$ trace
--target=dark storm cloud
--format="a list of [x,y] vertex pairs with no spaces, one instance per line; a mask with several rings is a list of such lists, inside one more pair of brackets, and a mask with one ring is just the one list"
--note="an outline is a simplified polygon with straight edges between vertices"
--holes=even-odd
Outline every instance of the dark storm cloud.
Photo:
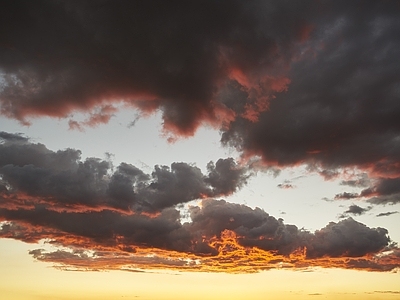
[[[31,116],[45,115],[66,117],[73,110],[87,110],[101,105],[105,102],[120,101],[133,104],[146,111],[162,108],[166,128],[182,134],[192,134],[201,121],[216,122],[229,112],[216,98],[216,93],[224,81],[231,77],[243,79],[250,72],[256,74],[275,65],[289,60],[294,43],[305,38],[308,26],[304,18],[310,11],[310,2],[285,4],[260,1],[243,2],[239,1],[80,1],[29,1],[19,0],[4,2],[0,15],[1,40],[0,49],[0,68],[2,73],[0,99],[2,114],[25,122]],[[272,71],[269,85],[275,85]]]
[[[399,120],[400,110],[399,100],[400,94],[400,64],[397,58],[400,54],[400,22],[398,17],[400,10],[398,3],[392,2],[365,1],[361,2],[327,1],[319,12],[311,18],[314,26],[302,54],[290,64],[290,69],[287,76],[290,80],[287,90],[274,94],[275,98],[270,101],[268,110],[260,114],[256,123],[243,118],[238,118],[225,129],[222,138],[223,144],[234,146],[246,155],[260,155],[267,164],[283,167],[307,164],[327,179],[331,179],[341,174],[337,170],[341,168],[356,168],[367,173],[370,180],[381,177],[396,178],[400,176],[398,165],[400,161],[400,124]],[[238,92],[230,92],[230,107],[235,110],[235,105],[250,96],[243,88],[232,85],[230,89],[238,89]],[[354,186],[370,186],[366,177],[353,181],[342,182]],[[397,196],[373,201],[376,203],[398,202]],[[342,194],[342,198],[353,198],[354,194]]]
[[[82,161],[80,157],[81,151],[72,149],[60,150],[56,152],[49,150],[42,144],[35,144],[17,135],[2,133],[4,142],[0,144],[0,159],[1,191],[3,196],[13,200],[15,204],[25,202],[50,203],[56,207],[83,209],[80,205],[95,208],[105,207],[140,212],[156,212],[168,207],[206,197],[215,197],[232,194],[246,183],[250,175],[247,166],[240,166],[232,158],[220,159],[215,164],[211,161],[207,166],[208,174],[203,174],[198,167],[185,163],[172,163],[171,167],[165,166],[155,166],[154,170],[150,176],[131,164],[122,163],[113,171],[110,161],[93,158],[88,158]],[[37,200],[28,200],[32,196]]]
[[[70,127],[81,130],[85,127],[108,122],[117,108],[113,104],[119,102],[131,104],[146,113],[159,109],[163,112],[164,128],[167,133],[191,135],[200,124],[207,122],[222,129],[222,144],[238,148],[245,156],[260,155],[269,166],[284,167],[305,164],[328,180],[338,177],[340,168],[356,168],[368,174],[368,178],[398,178],[400,156],[399,89],[400,23],[398,16],[400,8],[397,2],[362,1],[290,2],[240,1],[148,1],[20,1],[5,1],[0,14],[0,67],[1,71],[0,108],[3,115],[25,122],[31,117],[43,115],[65,117],[75,110],[88,111],[88,118],[81,123],[70,119]],[[374,203],[395,203],[399,197],[393,194],[374,200]],[[349,186],[367,186],[367,180],[362,179],[342,181]]]

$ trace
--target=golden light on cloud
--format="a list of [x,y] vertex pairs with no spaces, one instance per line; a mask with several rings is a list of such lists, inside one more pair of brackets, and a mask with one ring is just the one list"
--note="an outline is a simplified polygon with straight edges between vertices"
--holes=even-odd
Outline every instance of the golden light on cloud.
[[375,271],[396,271],[398,267],[398,250],[392,250],[376,255],[366,255],[362,257],[337,257],[307,258],[306,248],[300,248],[287,255],[281,255],[274,251],[268,251],[253,247],[246,247],[239,244],[238,238],[234,232],[229,230],[224,230],[219,238],[213,236],[208,242],[210,247],[217,251],[217,255],[202,255],[154,248],[132,247],[129,252],[124,251],[124,245],[116,245],[116,247],[104,247],[92,245],[90,240],[68,238],[57,240],[59,246],[61,241],[67,245],[76,245],[76,247],[60,247],[56,250],[51,251],[40,249],[30,251],[31,256],[40,261],[52,263],[55,268],[65,270],[93,271],[110,270],[120,270],[136,272],[142,272],[148,270],[168,270],[198,272],[251,273],[275,269],[290,269],[297,270],[317,267],[351,269]]

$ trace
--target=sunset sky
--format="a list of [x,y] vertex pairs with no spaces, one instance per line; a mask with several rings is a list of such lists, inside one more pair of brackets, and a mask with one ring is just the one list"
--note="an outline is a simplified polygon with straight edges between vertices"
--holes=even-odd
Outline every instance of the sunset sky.
[[0,294],[5,299],[342,299],[400,299],[400,38],[400,1],[48,1],[2,0],[0,15]]

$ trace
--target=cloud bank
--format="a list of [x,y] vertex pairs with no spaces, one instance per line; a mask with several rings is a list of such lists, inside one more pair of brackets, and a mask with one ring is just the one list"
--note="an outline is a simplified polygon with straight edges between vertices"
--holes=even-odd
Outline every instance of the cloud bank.
[[[170,167],[157,165],[151,175],[132,165],[122,162],[113,172],[110,162],[95,158],[80,159],[80,151],[72,149],[52,151],[22,135],[1,132],[0,157],[0,236],[30,243],[46,242],[59,248],[54,252],[38,248],[30,252],[36,259],[55,263],[59,268],[86,269],[115,269],[168,268],[183,270],[240,272],[252,272],[266,269],[283,267],[292,268],[316,266],[351,268],[385,271],[397,268],[399,264],[397,249],[384,228],[371,228],[349,217],[337,223],[331,222],[325,227],[313,232],[300,229],[295,225],[286,224],[263,210],[215,199],[236,192],[250,177],[248,167],[239,165],[231,158],[210,162],[207,167],[208,174],[204,174],[196,166],[183,163],[173,163]],[[189,220],[183,222],[181,205],[189,202]]]

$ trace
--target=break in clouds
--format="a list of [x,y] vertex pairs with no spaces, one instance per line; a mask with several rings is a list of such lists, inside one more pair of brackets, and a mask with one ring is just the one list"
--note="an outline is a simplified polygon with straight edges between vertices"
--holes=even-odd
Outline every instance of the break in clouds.
[[[56,263],[59,267],[84,269],[147,268],[157,267],[192,270],[249,272],[276,267],[330,266],[376,270],[391,270],[398,266],[397,248],[384,228],[370,228],[349,217],[337,223],[332,222],[313,233],[285,223],[261,209],[215,199],[233,193],[245,184],[250,175],[248,168],[237,164],[232,158],[220,159],[207,165],[207,175],[195,166],[184,163],[174,163],[169,166],[156,166],[150,175],[130,164],[122,163],[113,170],[111,162],[95,158],[80,159],[80,151],[72,149],[60,150],[55,152],[20,135],[1,132],[0,157],[0,236],[30,243],[44,242],[60,247],[58,251],[48,252],[41,248],[30,252],[36,259]],[[189,203],[186,220],[181,218],[185,203]]]
[[[242,155],[242,162],[257,156],[267,168],[279,169],[303,165],[328,180],[345,177],[342,184],[350,190],[334,195],[337,200],[364,200],[371,205],[397,204],[400,200],[400,85],[400,5],[395,1],[115,1],[32,1],[14,0],[3,3],[0,13],[0,115],[28,124],[37,117],[69,118],[70,130],[106,124],[122,106],[132,109],[132,119],[158,111],[162,112],[163,128],[170,140],[183,136],[193,136],[199,126],[212,126],[221,131],[221,145],[236,148]],[[31,254],[38,259],[94,268],[108,264],[116,248],[123,253],[136,253],[134,258],[122,255],[118,258],[121,266],[147,264],[151,260],[142,249],[158,249],[160,264],[197,268],[199,263],[224,269],[236,263],[230,253],[247,253],[249,261],[237,260],[235,267],[246,265],[258,269],[256,256],[273,264],[294,266],[331,263],[346,267],[377,269],[391,269],[400,253],[390,242],[385,229],[368,227],[349,218],[328,225],[315,233],[306,232],[273,217],[261,210],[216,200],[240,189],[252,174],[251,167],[227,158],[208,163],[205,175],[197,166],[179,162],[166,166],[155,166],[151,175],[126,162],[114,167],[106,160],[91,158],[81,161],[79,150],[69,149],[54,152],[22,136],[2,132],[0,163],[2,236],[33,242],[45,239],[62,246],[74,245],[74,251],[49,253],[39,249]],[[163,251],[188,253],[188,261],[167,259]],[[343,216],[364,214],[369,209],[352,204]],[[187,223],[182,222],[180,208],[190,205]],[[72,119],[75,112],[86,112],[87,120],[80,122]],[[217,256],[224,256],[226,266],[218,265]],[[97,256],[90,256],[84,249],[95,249]],[[284,182],[279,188],[295,188],[289,183]],[[397,212],[387,212],[378,216],[389,216]]]

